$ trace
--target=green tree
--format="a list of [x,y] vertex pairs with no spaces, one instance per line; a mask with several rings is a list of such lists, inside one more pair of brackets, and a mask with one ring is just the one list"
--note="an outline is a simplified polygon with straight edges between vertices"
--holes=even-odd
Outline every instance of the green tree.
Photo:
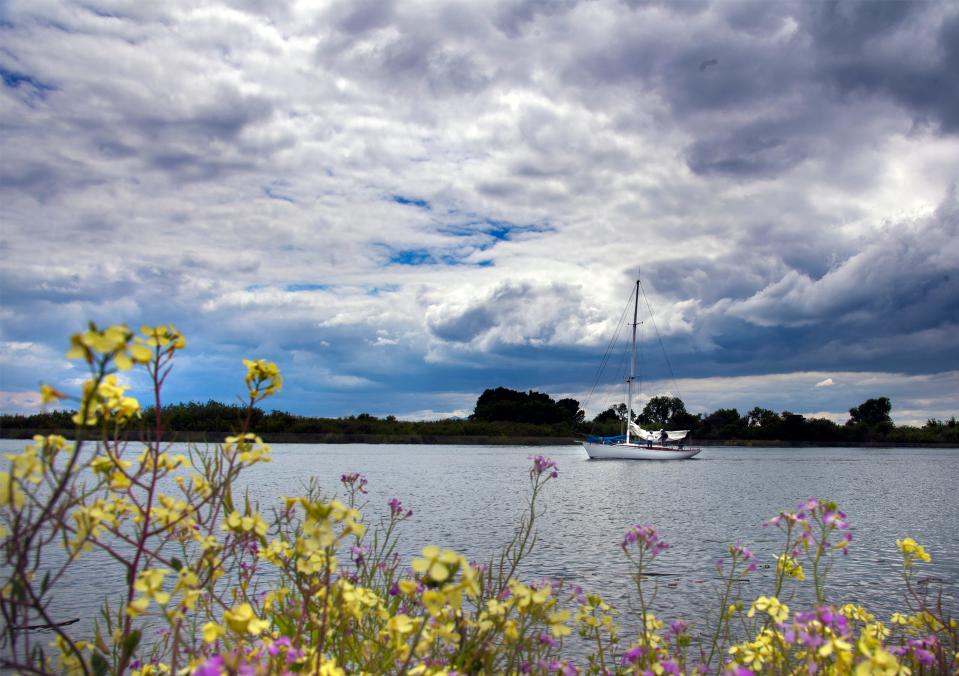
[[571,399],[564,399],[562,404],[557,403],[549,395],[531,390],[525,393],[501,387],[486,389],[478,399],[470,420],[494,422],[499,421],[536,424],[549,424],[564,423],[572,425],[581,419],[578,401]]
[[895,428],[890,416],[891,402],[886,396],[867,400],[858,406],[849,409],[850,417],[845,426],[847,435],[852,439],[862,441],[874,441],[888,438]]
[[779,414],[772,410],[760,407],[754,407],[743,417],[746,424],[745,435],[749,438],[755,439],[770,440],[779,439],[779,430],[781,419]]
[[787,411],[783,411],[780,420],[778,438],[787,441],[801,441],[808,438],[806,420],[804,416]]
[[764,428],[771,429],[779,423],[780,419],[778,414],[771,410],[759,407],[756,407],[747,413],[746,418],[748,427],[755,429],[759,429]]
[[740,416],[736,408],[731,409],[719,409],[703,418],[699,429],[698,436],[706,438],[723,439],[734,439],[743,437],[747,421]]
[[861,425],[873,428],[877,428],[887,431],[892,430],[893,424],[890,416],[891,408],[890,398],[880,397],[867,400],[858,406],[849,409],[850,419],[846,425]]
[[623,403],[619,403],[598,414],[593,420],[594,423],[601,423],[614,421],[621,422],[625,420],[627,415],[627,406]]
[[585,411],[582,410],[578,401],[571,398],[564,398],[556,402],[557,407],[566,413],[568,422],[572,424],[578,424],[583,422],[585,418]]
[[639,416],[640,423],[648,427],[657,428],[669,427],[675,429],[694,429],[698,427],[699,419],[688,413],[682,400],[678,397],[658,396],[650,399]]

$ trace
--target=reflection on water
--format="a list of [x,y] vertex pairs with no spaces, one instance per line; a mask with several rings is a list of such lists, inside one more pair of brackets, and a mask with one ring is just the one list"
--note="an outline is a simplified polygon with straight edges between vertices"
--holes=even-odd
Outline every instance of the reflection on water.
[[[523,579],[558,578],[600,593],[628,615],[632,597],[626,561],[618,545],[630,524],[654,524],[672,548],[655,561],[656,611],[666,619],[700,617],[714,600],[714,563],[731,543],[742,542],[759,555],[761,564],[771,564],[782,539],[779,531],[760,527],[763,520],[812,496],[834,499],[847,514],[855,536],[848,555],[834,568],[829,589],[832,602],[858,601],[885,620],[893,609],[903,609],[897,537],[912,536],[934,556],[923,572],[943,578],[947,609],[957,612],[956,582],[959,577],[959,518],[955,487],[959,485],[959,451],[953,449],[707,448],[695,459],[671,462],[625,461],[589,461],[580,446],[536,447],[341,445],[274,445],[273,462],[250,469],[243,480],[264,509],[277,504],[280,496],[298,494],[309,478],[314,476],[329,496],[338,491],[340,474],[359,470],[369,479],[365,516],[372,522],[388,513],[387,500],[396,496],[415,511],[413,518],[403,524],[401,553],[406,562],[429,542],[453,549],[482,562],[509,539],[522,507],[528,484],[529,454],[543,453],[558,461],[561,475],[544,490],[537,548],[522,570]],[[109,577],[95,556],[82,558],[66,592],[57,600],[57,617],[79,617],[87,624],[105,596],[116,593],[119,575]],[[742,587],[746,598],[770,592],[774,567],[760,567]],[[0,450],[22,449],[23,442],[0,439]]]

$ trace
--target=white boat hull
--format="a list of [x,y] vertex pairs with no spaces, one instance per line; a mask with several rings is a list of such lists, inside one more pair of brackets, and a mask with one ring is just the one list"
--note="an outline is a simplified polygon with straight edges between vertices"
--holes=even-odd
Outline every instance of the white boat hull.
[[702,450],[699,448],[690,448],[666,447],[662,446],[630,443],[612,443],[608,444],[591,442],[583,442],[584,447],[590,459],[626,459],[649,460],[677,460],[690,458],[698,454]]

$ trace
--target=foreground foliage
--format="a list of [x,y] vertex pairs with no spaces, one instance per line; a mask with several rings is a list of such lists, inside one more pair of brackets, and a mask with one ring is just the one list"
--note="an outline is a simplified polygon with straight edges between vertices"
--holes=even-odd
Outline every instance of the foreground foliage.
[[[914,575],[931,556],[910,537],[896,541],[903,558],[904,610],[882,620],[856,604],[834,605],[828,595],[828,573],[853,540],[846,516],[830,501],[812,500],[770,519],[767,526],[781,530],[783,541],[771,590],[755,599],[742,599],[738,582],[757,568],[756,556],[740,543],[730,547],[716,565],[721,580],[714,612],[691,622],[660,620],[651,610],[650,563],[669,549],[655,526],[635,525],[626,530],[621,546],[630,562],[637,610],[632,618],[595,594],[551,580],[520,581],[517,570],[536,544],[537,498],[560,473],[554,462],[540,455],[530,459],[528,503],[510,540],[486,562],[472,562],[455,552],[429,545],[406,566],[397,555],[397,536],[412,512],[394,497],[379,522],[369,527],[359,511],[367,485],[361,474],[344,474],[339,500],[310,485],[304,495],[285,497],[269,514],[235,492],[243,469],[270,460],[270,448],[250,429],[256,405],[283,387],[274,363],[245,360],[248,403],[243,427],[214,448],[173,455],[163,440],[161,390],[184,339],[172,326],[144,327],[137,338],[123,325],[74,335],[68,355],[91,367],[71,422],[97,432],[96,441],[70,443],[60,435],[38,436],[0,472],[2,560],[0,668],[35,673],[133,674],[440,673],[852,673],[862,674],[955,673],[957,669],[957,622],[946,614],[930,583]],[[84,556],[98,556],[123,570],[123,593],[106,599],[90,635],[75,635],[51,613],[69,569]],[[121,441],[123,427],[143,413],[115,371],[144,367],[154,385],[151,432],[143,443]],[[798,584],[810,585],[817,601],[812,609],[796,612],[783,602]],[[566,657],[574,631],[586,656],[575,664]],[[40,392],[47,402],[65,399],[67,395],[45,385]],[[639,627],[625,634],[620,624]]]

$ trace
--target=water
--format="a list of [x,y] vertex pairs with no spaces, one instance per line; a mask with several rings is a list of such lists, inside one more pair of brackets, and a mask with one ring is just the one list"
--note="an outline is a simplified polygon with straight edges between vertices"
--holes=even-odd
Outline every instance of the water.
[[[599,593],[621,610],[621,625],[634,626],[629,568],[618,545],[630,524],[655,524],[672,548],[656,560],[653,571],[667,575],[649,580],[658,585],[655,609],[664,619],[695,619],[714,607],[714,560],[739,541],[758,554],[761,563],[772,564],[781,542],[780,532],[760,525],[766,519],[811,497],[833,498],[847,514],[854,536],[848,555],[839,561],[830,578],[829,599],[835,603],[858,601],[887,621],[891,611],[904,609],[897,538],[912,536],[934,557],[921,571],[944,579],[945,606],[956,614],[959,573],[959,449],[847,448],[708,448],[692,460],[665,462],[631,461],[589,461],[579,446],[281,445],[273,445],[273,462],[249,469],[243,480],[264,509],[278,503],[279,496],[299,494],[307,479],[315,477],[328,497],[340,490],[339,475],[356,470],[369,479],[365,517],[372,523],[388,513],[387,500],[397,496],[415,515],[402,525],[401,553],[405,562],[430,543],[453,549],[482,562],[510,539],[527,495],[529,455],[542,453],[558,461],[561,475],[544,489],[537,547],[520,575],[526,581],[555,577]],[[89,618],[110,589],[111,581],[94,557],[82,558],[57,611],[60,616]],[[774,566],[757,570],[742,589],[746,599],[770,593]],[[20,450],[24,442],[0,439],[0,451]]]

